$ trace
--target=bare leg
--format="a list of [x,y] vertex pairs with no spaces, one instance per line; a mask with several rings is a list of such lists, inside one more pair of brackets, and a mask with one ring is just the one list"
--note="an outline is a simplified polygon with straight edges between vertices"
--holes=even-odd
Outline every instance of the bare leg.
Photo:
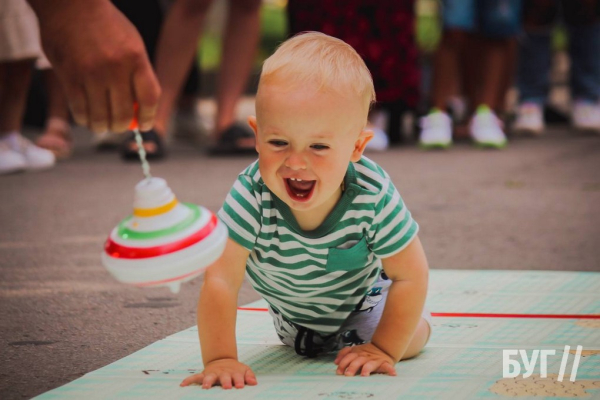
[[405,360],[417,356],[421,351],[427,342],[429,338],[430,334],[430,327],[427,321],[422,318],[419,323],[416,330],[414,335],[402,359]]
[[460,78],[460,73],[461,55],[467,42],[468,36],[467,32],[458,30],[448,30],[443,33],[442,41],[436,53],[434,61],[433,88],[432,105],[442,110],[446,109],[448,99],[453,95],[458,93],[459,88],[457,82]]
[[[244,89],[251,71],[258,44],[260,29],[260,0],[231,0],[223,46],[223,54],[217,86],[217,99],[216,136],[233,123],[235,119],[235,107]],[[250,146],[254,146],[251,141]]]
[[63,88],[58,79],[55,73],[51,68],[43,71],[44,82],[46,87],[46,91],[48,95],[48,118],[57,118],[65,121],[69,121],[69,112],[67,100]]
[[481,92],[477,104],[484,104],[488,106],[497,113],[503,109],[503,103],[499,105],[499,99],[504,98],[503,93],[506,87],[505,77],[511,69],[511,39],[490,39],[484,38],[482,44],[482,60],[481,71],[483,72]]
[[32,60],[23,60],[14,62],[0,63],[0,129],[0,134],[21,130],[31,76]]
[[36,141],[36,145],[49,150],[53,152],[58,159],[63,159],[69,157],[72,150],[68,103],[65,95],[64,90],[55,73],[52,69],[47,69],[42,72],[48,98],[48,110],[44,132]]
[[516,38],[511,38],[508,45],[506,57],[506,61],[507,65],[501,83],[501,87],[498,93],[498,97],[497,101],[499,114],[502,115],[506,113],[507,95],[511,87],[513,86],[517,68],[517,52],[518,48]]
[[479,63],[483,45],[475,33],[468,33],[467,43],[463,47],[461,55],[461,66],[462,91],[467,101],[468,109],[468,114],[472,113],[474,107],[478,107],[476,103],[479,98],[478,90],[481,86],[481,81],[482,75]]
[[162,93],[156,115],[155,128],[158,133],[164,136],[169,122],[174,105],[178,97],[187,74],[190,70],[202,29],[202,24],[212,0],[177,0],[173,5],[163,25],[157,48],[155,65],[158,78],[162,88]]

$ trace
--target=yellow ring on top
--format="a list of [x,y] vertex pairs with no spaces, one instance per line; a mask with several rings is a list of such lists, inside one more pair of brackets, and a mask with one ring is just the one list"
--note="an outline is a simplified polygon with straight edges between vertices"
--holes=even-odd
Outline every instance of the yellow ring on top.
[[178,203],[177,199],[174,197],[172,201],[162,206],[154,208],[144,209],[134,209],[133,214],[138,217],[151,217],[159,215],[166,213],[174,208]]

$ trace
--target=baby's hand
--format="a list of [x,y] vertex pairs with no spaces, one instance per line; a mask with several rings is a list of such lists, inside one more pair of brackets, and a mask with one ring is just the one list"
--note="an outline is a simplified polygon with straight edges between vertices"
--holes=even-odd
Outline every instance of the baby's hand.
[[360,371],[360,376],[368,376],[372,373],[386,373],[392,376],[396,376],[396,371],[394,367],[395,362],[391,357],[371,343],[367,343],[361,345],[346,347],[339,351],[334,363],[338,366],[336,373],[339,375],[354,376]]
[[203,389],[209,389],[216,384],[220,384],[223,389],[230,389],[234,386],[236,388],[242,388],[247,384],[253,386],[257,384],[256,378],[252,370],[246,365],[234,359],[220,359],[208,363],[202,373],[192,375],[183,380],[180,386],[184,387],[194,383],[201,384]]

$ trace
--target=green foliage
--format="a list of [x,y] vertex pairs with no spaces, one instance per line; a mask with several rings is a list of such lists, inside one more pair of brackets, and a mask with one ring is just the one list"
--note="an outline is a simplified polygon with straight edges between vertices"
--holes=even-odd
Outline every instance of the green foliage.
[[[279,44],[287,38],[288,24],[284,0],[264,2],[261,11],[261,36],[257,59],[255,60],[257,69],[262,63],[276,48]],[[439,4],[439,0],[416,0],[416,18],[415,37],[420,50],[426,53],[434,52],[438,45],[442,32]],[[211,32],[206,32],[198,45],[198,61],[204,71],[216,70],[220,62],[220,38],[218,34]],[[557,29],[554,39],[554,49],[562,49],[566,47],[567,40],[564,29]]]
[[558,25],[554,30],[552,37],[552,49],[555,51],[566,51],[568,46],[568,37],[566,29],[563,25]]
[[219,36],[213,33],[205,33],[199,43],[198,42],[197,61],[200,66],[202,71],[216,70],[219,66],[221,53]]
[[[258,68],[262,63],[276,48],[287,36],[287,18],[285,8],[285,2],[269,2],[262,5],[261,12],[261,36],[256,64]],[[198,61],[203,71],[216,70],[220,64],[221,52],[221,39],[219,35],[211,32],[207,32],[203,36],[198,45]]]
[[441,35],[441,25],[437,17],[438,16],[418,16],[416,23],[416,38],[417,44],[420,50],[427,53],[431,53],[434,52],[438,45]]
[[427,53],[431,53],[434,52],[438,45],[442,32],[442,28],[440,20],[440,3],[436,0],[417,0],[415,4],[416,16],[416,30],[415,35],[417,44],[420,50]]

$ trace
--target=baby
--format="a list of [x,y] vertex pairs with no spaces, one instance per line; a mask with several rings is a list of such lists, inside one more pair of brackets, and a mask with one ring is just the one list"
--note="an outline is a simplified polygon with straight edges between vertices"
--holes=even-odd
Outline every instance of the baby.
[[198,328],[204,366],[204,372],[185,378],[181,386],[197,383],[207,389],[218,383],[225,389],[258,384],[253,371],[238,360],[235,332],[237,295],[245,276],[268,303],[277,333],[283,343],[295,349],[296,353],[309,357],[336,351],[337,374],[349,376],[382,373],[396,376],[395,363],[418,354],[428,340],[430,329],[430,315],[424,308],[428,278],[428,267],[425,255],[417,235],[418,227],[386,172],[362,154],[373,133],[365,128],[369,109],[375,97],[371,75],[360,57],[346,42],[312,31],[287,40],[264,64],[256,98],[256,117],[248,117],[256,136],[256,149],[260,157],[239,175],[218,215],[230,231],[224,255],[206,271],[198,306]]

